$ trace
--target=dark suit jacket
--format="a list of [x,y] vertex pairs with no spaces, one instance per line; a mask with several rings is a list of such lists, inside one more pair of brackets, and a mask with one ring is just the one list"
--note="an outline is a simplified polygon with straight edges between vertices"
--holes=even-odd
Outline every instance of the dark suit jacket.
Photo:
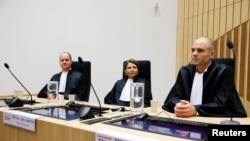
[[[231,116],[231,113],[233,113],[233,116],[240,117],[246,117],[247,115],[245,110],[241,102],[237,91],[234,84],[234,79],[232,74],[234,69],[223,64],[219,64],[213,61],[204,74],[203,79],[203,88],[202,105],[195,105],[196,109],[200,116],[211,116],[215,117],[226,116]],[[190,101],[191,92],[193,81],[196,71],[196,67],[190,64],[189,65],[182,67],[179,72],[176,82],[170,91],[162,107],[164,109],[171,112],[174,112],[174,107],[177,102],[181,99]]]
[[[127,77],[122,79],[121,79],[117,81],[110,92],[105,96],[104,101],[105,104],[110,104],[124,106],[129,106],[129,102],[124,101],[120,101],[119,99],[123,89],[125,85],[128,78]],[[141,78],[135,77],[134,80],[134,82],[138,82],[145,83],[144,90],[144,107],[150,107],[150,100],[152,100],[152,96],[151,89],[149,86],[149,84],[146,80]]]
[[[71,69],[68,73],[67,77],[66,84],[65,92],[61,94],[63,94],[66,100],[67,98],[68,100],[68,95],[71,94],[75,94],[76,96],[76,100],[88,101],[89,99],[90,84],[86,80],[86,79],[80,72],[72,70]],[[38,97],[45,98],[47,98],[47,83],[40,91],[38,94]],[[50,81],[58,81],[58,83],[60,83],[60,79],[62,72],[60,72],[56,74],[51,77]]]

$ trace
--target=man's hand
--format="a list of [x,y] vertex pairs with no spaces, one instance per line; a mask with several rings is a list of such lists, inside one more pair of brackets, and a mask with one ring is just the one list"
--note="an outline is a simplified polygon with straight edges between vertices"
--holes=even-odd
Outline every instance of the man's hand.
[[174,110],[176,116],[179,117],[188,117],[195,116],[197,112],[195,107],[188,101],[184,100],[180,100],[180,102],[178,103],[176,103]]

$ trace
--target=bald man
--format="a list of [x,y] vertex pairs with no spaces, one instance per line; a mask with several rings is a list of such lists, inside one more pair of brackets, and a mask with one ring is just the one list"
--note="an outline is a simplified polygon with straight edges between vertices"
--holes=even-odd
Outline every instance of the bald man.
[[162,107],[164,110],[175,113],[176,117],[190,117],[199,115],[200,116],[223,117],[229,117],[232,115],[236,117],[246,117],[247,115],[245,110],[241,102],[237,91],[234,84],[233,73],[233,68],[224,64],[219,64],[213,61],[215,54],[214,44],[213,40],[207,37],[200,37],[195,40],[191,49],[192,52],[191,57],[191,63],[181,68],[178,74],[177,79],[175,83],[169,93]]

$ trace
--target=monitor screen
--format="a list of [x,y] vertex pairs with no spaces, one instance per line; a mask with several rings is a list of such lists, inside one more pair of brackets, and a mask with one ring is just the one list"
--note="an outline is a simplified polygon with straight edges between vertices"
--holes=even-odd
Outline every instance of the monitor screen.
[[160,122],[144,120],[135,118],[136,117],[130,117],[132,118],[127,118],[116,120],[105,122],[108,124],[133,129],[141,130],[160,134],[173,136],[183,138],[195,140],[207,140],[207,127],[203,126],[193,125],[180,124],[174,123]]
[[44,107],[46,108],[31,109],[25,110],[23,111],[27,112],[40,115],[45,116],[61,119],[68,120],[72,120],[77,119],[79,118],[78,111],[70,109],[68,109],[64,107]]
[[0,99],[0,107],[4,107],[8,106],[5,101],[4,99]]

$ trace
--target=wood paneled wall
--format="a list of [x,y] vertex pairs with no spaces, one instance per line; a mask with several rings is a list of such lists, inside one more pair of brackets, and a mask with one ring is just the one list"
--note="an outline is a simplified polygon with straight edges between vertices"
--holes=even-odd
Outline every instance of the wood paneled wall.
[[214,39],[217,53],[217,57],[233,57],[233,54],[231,50],[227,48],[226,43],[228,39],[232,40],[234,44],[234,49],[236,54],[235,79],[235,83],[240,96],[245,100],[250,101],[250,59],[250,48],[249,50],[250,42],[250,0],[178,0],[178,12],[177,47],[177,62],[176,71],[178,72],[181,66],[185,65],[190,62],[191,56],[191,47],[194,40],[198,37],[203,36],[207,36]]

